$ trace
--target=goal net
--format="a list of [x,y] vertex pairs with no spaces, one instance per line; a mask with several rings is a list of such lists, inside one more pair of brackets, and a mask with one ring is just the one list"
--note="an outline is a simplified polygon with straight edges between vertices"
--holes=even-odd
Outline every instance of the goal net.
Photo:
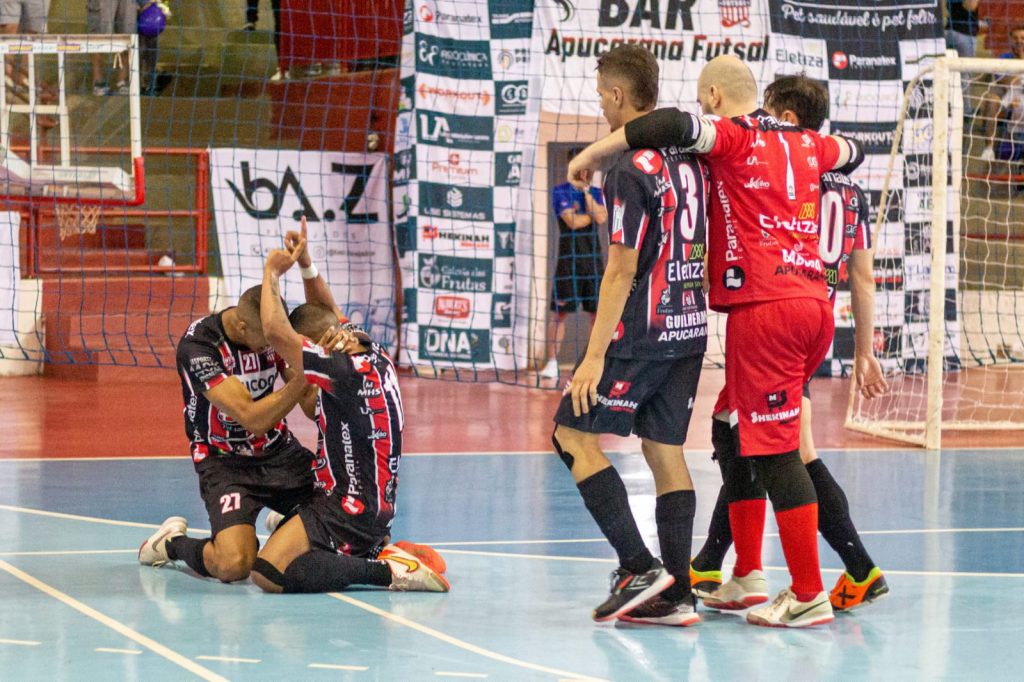
[[[877,292],[875,349],[889,375],[893,391],[884,398],[867,401],[851,392],[847,426],[860,431],[933,448],[940,447],[942,430],[1024,429],[1024,330],[1020,327],[1024,301],[1024,59],[962,59],[951,56],[938,61],[908,85],[888,168],[889,173],[875,227]],[[888,242],[886,216],[902,213],[903,244]]]

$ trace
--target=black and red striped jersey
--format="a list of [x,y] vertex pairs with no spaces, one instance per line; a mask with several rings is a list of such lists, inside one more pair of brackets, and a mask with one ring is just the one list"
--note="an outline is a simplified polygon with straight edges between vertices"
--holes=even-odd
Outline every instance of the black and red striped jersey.
[[703,288],[706,241],[706,212],[709,182],[706,166],[692,155],[674,147],[657,150],[645,149],[623,154],[607,174],[604,184],[605,197],[611,213],[609,221],[609,241],[638,251],[638,263],[631,292],[607,353],[609,357],[641,359],[671,359],[703,354],[707,344],[707,313]]
[[830,299],[834,304],[839,285],[848,280],[847,267],[852,251],[870,249],[872,244],[869,222],[869,207],[867,199],[862,189],[845,174],[833,171],[822,175],[819,253],[824,266],[826,282]]
[[370,343],[368,352],[353,354],[328,351],[305,339],[303,349],[303,368],[306,380],[321,387],[317,405],[318,445],[314,467],[316,486],[333,500],[360,525],[370,525],[374,531],[381,532],[388,530],[394,517],[404,418],[396,371],[390,358],[380,346]]
[[273,447],[288,441],[288,426],[283,419],[263,436],[255,436],[232,418],[221,412],[204,394],[230,377],[237,377],[248,389],[253,400],[257,401],[271,394],[284,362],[271,347],[254,350],[229,340],[223,325],[221,312],[199,319],[191,324],[179,342],[176,353],[176,363],[183,391],[185,425],[193,461],[197,464],[211,454],[259,457],[270,453]]

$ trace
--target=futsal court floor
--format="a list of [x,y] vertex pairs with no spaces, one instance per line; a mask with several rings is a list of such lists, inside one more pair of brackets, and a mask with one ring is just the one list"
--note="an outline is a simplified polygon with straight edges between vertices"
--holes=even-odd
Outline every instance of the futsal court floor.
[[[122,382],[55,382],[50,379],[5,379],[0,402],[8,426],[0,448],[0,680],[204,679],[209,680],[473,680],[1007,680],[1023,678],[1016,650],[1024,631],[1024,465],[1019,432],[972,446],[972,437],[955,439],[940,453],[929,453],[845,433],[834,418],[845,395],[846,382],[816,381],[816,426],[822,457],[843,485],[865,543],[891,583],[890,597],[819,628],[788,631],[748,626],[740,615],[701,610],[703,621],[690,629],[594,624],[588,614],[606,593],[614,556],[586,511],[566,469],[545,447],[555,392],[410,379],[403,381],[408,426],[394,537],[431,543],[447,558],[450,594],[394,593],[370,588],[323,595],[264,595],[249,582],[228,585],[198,578],[183,569],[141,567],[136,562],[137,547],[167,515],[184,514],[198,536],[209,526],[186,451],[175,376],[167,372]],[[648,546],[656,550],[653,483],[633,440],[608,441]],[[698,407],[687,456],[698,494],[695,551],[703,539],[719,482],[717,467],[709,458],[705,411]],[[763,555],[772,592],[787,585],[787,572],[771,521]],[[820,548],[826,589],[835,583],[842,565],[823,541]],[[698,403],[709,403],[720,377],[709,371]],[[313,429],[292,416],[300,440],[312,442]]]

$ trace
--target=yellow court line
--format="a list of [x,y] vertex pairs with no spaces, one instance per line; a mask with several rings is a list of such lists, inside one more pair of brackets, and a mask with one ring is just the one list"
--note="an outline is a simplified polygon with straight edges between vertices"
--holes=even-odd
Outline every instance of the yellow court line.
[[579,680],[597,681],[601,678],[580,676],[573,673],[525,661],[488,650],[398,615],[385,611],[365,602],[341,593],[328,593],[329,596],[376,615],[472,653],[513,666],[548,674],[561,678],[569,677]]
[[202,679],[208,682],[228,682],[227,679],[194,662],[182,655],[138,632],[118,621],[96,610],[0,559],[0,569],[40,591],[135,642]]

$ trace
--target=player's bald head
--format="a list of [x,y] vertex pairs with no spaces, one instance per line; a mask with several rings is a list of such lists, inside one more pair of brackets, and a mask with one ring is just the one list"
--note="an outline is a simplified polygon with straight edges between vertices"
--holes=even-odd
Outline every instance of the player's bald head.
[[262,289],[261,285],[257,285],[248,289],[240,296],[237,307],[238,316],[248,325],[258,329],[262,329],[260,314],[260,308]]
[[321,338],[326,331],[338,323],[338,318],[330,307],[319,303],[304,303],[295,308],[289,316],[289,321],[296,332],[316,342]]
[[[702,104],[706,105],[705,98],[720,100],[715,107],[720,110],[730,110],[734,108],[739,112],[748,113],[756,108],[758,91],[757,84],[751,71],[745,63],[734,55],[722,55],[710,61],[701,72],[698,82],[698,94]],[[705,112],[710,113],[705,106]],[[727,115],[736,115],[731,112]]]

